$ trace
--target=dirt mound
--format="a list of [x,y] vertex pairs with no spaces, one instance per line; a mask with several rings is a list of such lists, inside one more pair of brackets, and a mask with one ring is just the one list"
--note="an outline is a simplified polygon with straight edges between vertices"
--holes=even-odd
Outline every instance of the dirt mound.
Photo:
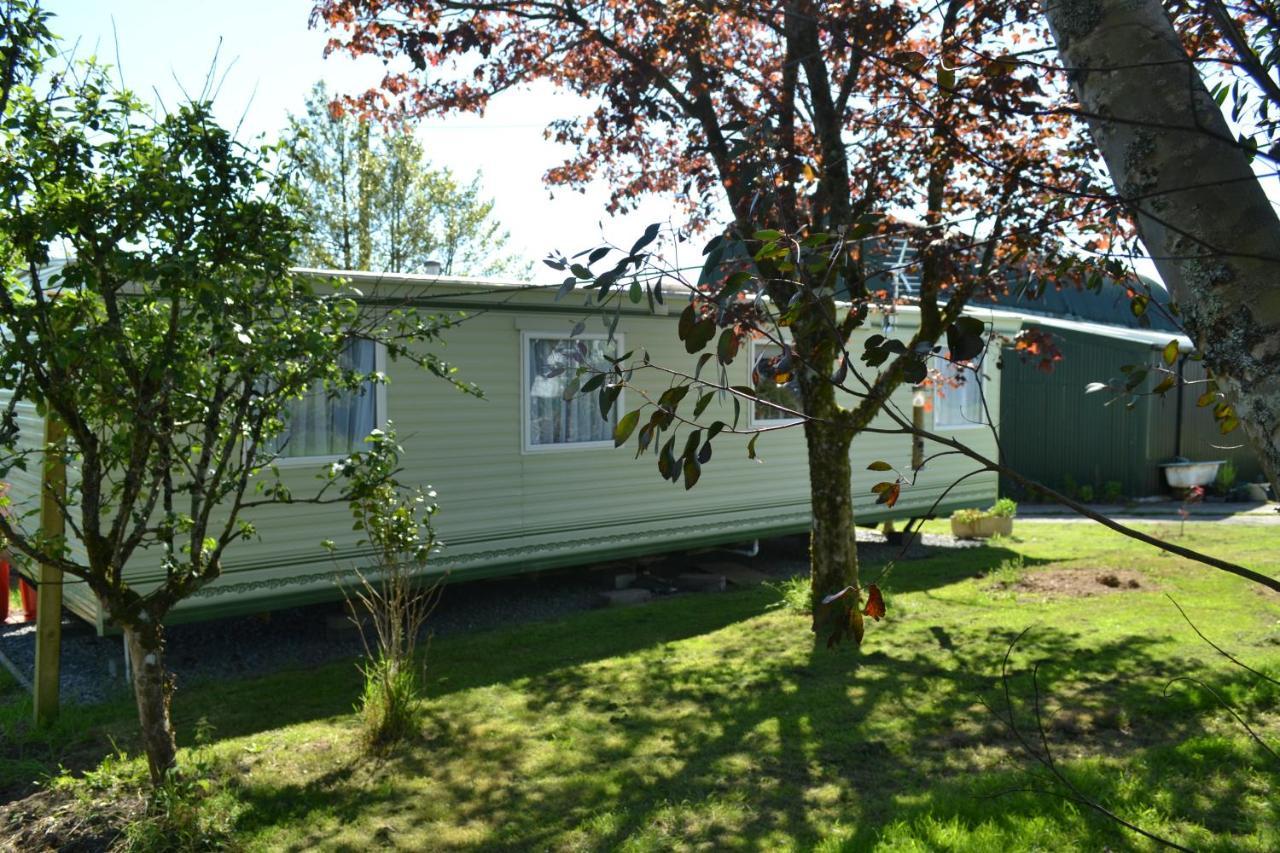
[[86,803],[77,801],[71,793],[55,790],[42,790],[23,799],[0,806],[0,851],[22,851],[28,853],[43,851],[60,851],[64,853],[96,853],[113,850],[121,835],[121,829],[146,810],[142,797],[104,797],[100,802]]
[[1151,588],[1150,580],[1139,572],[1120,569],[1046,569],[1042,570],[1029,570],[1008,588],[1019,593],[1029,593],[1051,597],[1086,597]]

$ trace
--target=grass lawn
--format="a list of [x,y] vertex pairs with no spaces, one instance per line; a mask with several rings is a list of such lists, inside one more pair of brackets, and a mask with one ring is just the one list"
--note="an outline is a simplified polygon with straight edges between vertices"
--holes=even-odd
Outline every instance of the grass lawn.
[[[805,618],[785,608],[778,588],[679,597],[629,609],[589,612],[559,621],[439,640],[432,645],[422,738],[386,761],[362,758],[354,746],[357,673],[350,664],[247,681],[184,686],[174,701],[181,738],[189,743],[200,717],[213,727],[214,741],[202,754],[230,775],[226,788],[208,803],[249,850],[484,849],[1057,850],[1144,849],[1155,846],[1061,796],[984,704],[1001,710],[1000,661],[1017,633],[1032,628],[1012,655],[1014,710],[1019,724],[1035,732],[1030,667],[1038,663],[1045,732],[1059,766],[1076,786],[1127,819],[1196,849],[1280,850],[1280,763],[1252,741],[1203,685],[1170,679],[1191,675],[1217,691],[1274,747],[1280,739],[1280,690],[1232,666],[1196,637],[1165,596],[1174,595],[1207,635],[1254,667],[1280,675],[1280,598],[1261,594],[1244,582],[1160,553],[1094,526],[1019,522],[1014,539],[899,564],[880,580],[889,608],[887,621],[870,625],[863,648],[815,649]],[[66,762],[99,759],[109,736],[129,750],[132,710],[124,705],[71,710],[53,733],[38,737],[20,724],[28,710],[12,701],[1,713],[0,788]],[[1181,541],[1274,574],[1280,573],[1280,527],[1191,523]],[[872,581],[882,566],[862,568]],[[1097,581],[1110,573],[1119,587]]]

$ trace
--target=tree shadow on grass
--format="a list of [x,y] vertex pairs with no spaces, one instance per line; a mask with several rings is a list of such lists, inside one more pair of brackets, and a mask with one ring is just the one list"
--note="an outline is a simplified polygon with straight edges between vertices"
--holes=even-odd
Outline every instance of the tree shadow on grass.
[[[471,635],[455,635],[433,641],[429,650],[427,690],[432,697],[562,670],[714,632],[759,615],[777,602],[777,592],[765,587],[717,595],[688,594],[638,607],[581,612],[565,619],[534,623]],[[360,677],[352,660],[307,670],[282,672],[264,678],[207,682],[183,689],[173,703],[180,737],[187,737],[201,717],[211,723],[220,738],[244,736],[270,729],[349,713],[360,689]],[[986,546],[941,554],[900,566],[892,576],[892,591],[906,593],[955,584],[1017,555],[1005,548]],[[868,575],[879,570],[875,563],[867,566]]]
[[[807,847],[831,835],[837,826],[854,827],[847,849],[867,849],[894,820],[922,820],[934,810],[972,823],[1046,809],[1043,798],[1008,799],[991,806],[988,794],[1016,779],[996,763],[1019,758],[1018,746],[979,702],[998,700],[999,663],[1013,635],[1006,631],[957,630],[955,650],[944,654],[928,643],[923,626],[900,628],[891,645],[887,631],[871,651],[813,649],[803,619],[777,614],[763,619],[725,621],[712,638],[681,630],[626,644],[625,660],[578,654],[576,663],[514,672],[500,687],[510,694],[499,710],[488,691],[439,697],[431,706],[431,740],[388,763],[385,784],[372,788],[338,780],[332,785],[249,786],[239,828],[250,833],[275,824],[283,811],[304,827],[309,814],[337,810],[373,823],[395,810],[402,832],[433,838],[443,814],[451,825],[485,828],[476,846],[527,849],[568,846],[607,850],[628,841],[659,847],[695,843],[720,848],[769,846],[786,841]],[[1049,729],[1057,748],[1079,752],[1084,741],[1096,755],[1141,756],[1155,743],[1178,744],[1202,732],[1195,703],[1158,695],[1167,675],[1192,671],[1195,665],[1153,655],[1153,638],[1130,637],[1081,653],[1079,636],[1048,626],[1024,639],[1018,658],[1070,663],[1041,673],[1044,688],[1071,701],[1070,727]],[[1121,830],[1103,821],[1084,821],[1078,828],[1080,845],[1095,849],[1124,842]],[[1241,819],[1221,803],[1177,807],[1185,818],[1227,828]],[[1119,706],[1144,717],[1138,733],[1107,710]],[[1101,774],[1085,781],[1105,799],[1120,784]],[[431,789],[431,807],[404,809],[424,784]],[[1159,784],[1160,764],[1146,763],[1144,784]],[[621,613],[611,624],[618,631],[637,624]],[[308,836],[305,843],[323,844],[323,836]]]

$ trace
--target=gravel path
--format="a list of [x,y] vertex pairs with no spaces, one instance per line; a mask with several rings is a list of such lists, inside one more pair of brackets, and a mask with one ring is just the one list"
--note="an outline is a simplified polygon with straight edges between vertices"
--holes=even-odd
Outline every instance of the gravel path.
[[[171,626],[167,633],[167,664],[183,683],[249,677],[286,669],[307,668],[359,656],[362,650],[358,633],[344,624],[341,604],[334,603],[277,611],[270,614]],[[487,630],[507,625],[557,619],[598,605],[600,593],[613,588],[614,575],[637,570],[635,565],[615,564],[448,585],[428,625],[435,636]],[[121,637],[99,637],[79,619],[64,620],[61,678],[64,702],[96,703],[126,694]],[[762,541],[759,554],[751,558],[723,551],[671,555],[647,562],[643,570],[661,587],[660,579],[693,570],[700,562],[737,563],[778,579],[808,572],[807,536],[792,536]],[[859,552],[863,559],[876,562],[926,557],[940,549],[978,546],[982,543],[926,534],[903,555],[901,547],[888,544],[880,533],[858,529]],[[0,628],[0,652],[29,678],[34,660],[34,625],[6,625]]]

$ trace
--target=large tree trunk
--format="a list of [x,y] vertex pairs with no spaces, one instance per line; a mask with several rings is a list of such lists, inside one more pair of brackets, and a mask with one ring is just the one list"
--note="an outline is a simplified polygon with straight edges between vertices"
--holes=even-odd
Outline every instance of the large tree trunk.
[[165,671],[163,663],[163,628],[156,624],[125,625],[124,633],[130,656],[133,688],[152,782],[158,785],[176,765],[176,744],[170,718],[170,702],[172,691],[172,681]]
[[1187,330],[1235,412],[1274,489],[1280,495],[1280,222],[1222,115],[1184,49],[1160,0],[1056,0],[1042,4],[1076,95],[1090,121],[1092,135],[1107,164],[1117,190],[1132,211],[1143,243],[1177,302]]

